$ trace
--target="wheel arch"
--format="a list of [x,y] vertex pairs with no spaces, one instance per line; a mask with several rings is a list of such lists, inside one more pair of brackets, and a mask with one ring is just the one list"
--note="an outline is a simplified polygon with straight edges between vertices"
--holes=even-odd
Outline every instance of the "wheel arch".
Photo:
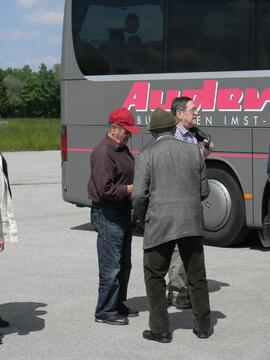
[[[232,212],[227,221],[226,218],[226,208],[225,206],[224,219],[226,222],[221,228],[216,231],[211,229],[212,224],[211,221],[212,218],[211,211],[205,219],[205,224],[210,224],[210,228],[206,225],[205,242],[210,245],[221,246],[225,246],[237,244],[243,241],[246,237],[248,231],[247,226],[246,209],[243,188],[237,175],[237,173],[230,164],[216,159],[206,160],[206,164],[208,172],[209,180],[213,179],[216,181],[221,182],[229,192],[234,200],[234,206],[228,211]],[[211,205],[219,206],[217,201],[220,200],[219,193],[214,191],[210,193],[210,198],[208,198],[208,203],[210,200],[210,207],[203,205],[205,209],[210,209]],[[215,187],[215,182],[210,184],[212,185],[211,192]],[[226,206],[231,207],[229,198]],[[222,172],[224,175],[224,183],[222,180]],[[238,224],[234,219],[240,219]],[[219,221],[223,217],[219,218],[215,218]],[[241,207],[242,216],[239,212]],[[243,204],[240,206],[239,200]],[[235,206],[238,201],[238,205],[236,208]],[[218,197],[214,196],[218,195]]]
[[244,194],[242,185],[239,179],[239,174],[235,168],[225,160],[209,159],[205,160],[207,169],[209,168],[214,169],[221,169],[228,172],[229,173],[234,177],[234,179],[238,184],[244,198]]

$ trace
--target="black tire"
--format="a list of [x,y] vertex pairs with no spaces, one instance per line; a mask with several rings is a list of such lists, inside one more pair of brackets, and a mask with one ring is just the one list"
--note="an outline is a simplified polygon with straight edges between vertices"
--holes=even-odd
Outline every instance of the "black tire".
[[243,241],[246,237],[248,233],[245,216],[245,205],[243,195],[240,187],[237,181],[231,173],[221,168],[208,168],[207,171],[208,179],[211,190],[209,196],[203,203],[203,207],[206,231],[205,234],[205,243],[214,246],[228,246],[237,244]]

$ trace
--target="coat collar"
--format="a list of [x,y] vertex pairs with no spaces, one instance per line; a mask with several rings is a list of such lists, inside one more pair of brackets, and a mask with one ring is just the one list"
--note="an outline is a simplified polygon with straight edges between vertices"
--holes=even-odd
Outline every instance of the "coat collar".
[[175,139],[174,135],[173,135],[170,133],[165,133],[163,134],[162,134],[156,138],[156,142],[167,139]]

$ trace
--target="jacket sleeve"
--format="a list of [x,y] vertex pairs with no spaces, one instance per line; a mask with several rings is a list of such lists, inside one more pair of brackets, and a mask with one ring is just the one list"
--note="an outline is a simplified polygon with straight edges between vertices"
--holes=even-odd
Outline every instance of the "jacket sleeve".
[[4,239],[3,222],[3,207],[2,207],[4,199],[3,200],[4,185],[5,187],[4,179],[1,168],[0,171],[0,238]]
[[201,201],[202,201],[208,197],[210,190],[207,177],[206,167],[205,162],[201,154],[200,155],[200,169],[201,187]]
[[134,216],[142,223],[144,223],[145,217],[148,207],[149,195],[150,173],[150,156],[149,151],[145,150],[136,158],[135,163],[135,169],[133,187],[132,199],[132,203],[134,211]]
[[127,189],[127,185],[123,184],[115,184],[115,164],[113,158],[107,153],[102,154],[103,158],[101,156],[97,158],[91,157],[92,181],[101,200],[102,199],[111,200],[119,202],[129,197]]

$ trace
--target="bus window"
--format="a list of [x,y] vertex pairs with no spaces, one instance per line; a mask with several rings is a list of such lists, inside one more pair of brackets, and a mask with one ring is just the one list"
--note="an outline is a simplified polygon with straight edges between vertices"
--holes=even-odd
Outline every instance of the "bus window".
[[256,69],[269,69],[270,65],[270,4],[269,0],[256,1],[255,14],[255,23],[254,27],[255,29],[255,33],[254,60]]
[[84,75],[91,75],[122,74],[164,72],[164,66],[164,0],[146,1],[136,1],[134,2],[125,0],[116,2],[109,2],[105,0],[80,1],[83,5],[79,7],[73,1],[73,38],[76,57],[80,68]]
[[169,10],[168,31],[168,72],[216,71],[237,70],[246,70],[250,68],[250,62],[251,16],[251,9],[250,0],[236,0],[218,1],[208,0],[202,1],[198,0],[187,2],[181,7],[178,0],[168,1]]

